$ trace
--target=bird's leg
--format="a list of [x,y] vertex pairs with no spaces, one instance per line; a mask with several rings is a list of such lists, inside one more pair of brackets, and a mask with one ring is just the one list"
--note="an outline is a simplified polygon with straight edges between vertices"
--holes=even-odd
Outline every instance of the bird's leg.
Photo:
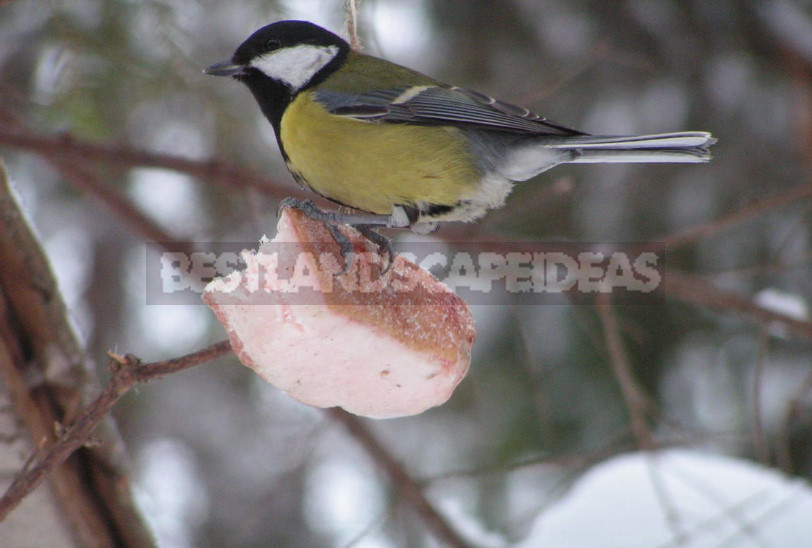
[[391,240],[385,237],[371,228],[370,225],[355,225],[355,227],[364,238],[378,246],[379,253],[386,252],[388,257],[388,262],[385,268],[382,270],[381,275],[385,275],[389,271],[393,264],[395,259],[395,255]]
[[388,272],[394,261],[394,252],[391,242],[385,237],[373,230],[372,226],[382,226],[396,228],[405,228],[410,225],[398,226],[400,220],[393,215],[366,214],[349,214],[340,212],[326,211],[319,208],[311,201],[288,197],[280,202],[278,212],[287,207],[299,210],[311,219],[322,222],[340,249],[340,253],[345,262],[345,266],[337,275],[343,275],[351,268],[353,257],[353,248],[351,243],[347,238],[337,227],[341,224],[347,224],[356,228],[363,237],[376,245],[381,252],[386,251],[389,259],[388,263],[382,274]]
[[336,225],[341,224],[383,226],[397,228],[399,227],[392,225],[392,215],[386,215],[364,213],[356,214],[331,211],[325,211],[319,208],[311,200],[302,200],[292,197],[287,197],[282,200],[279,205],[278,212],[285,208],[289,207],[300,211],[310,218],[317,221],[326,222]]
[[340,254],[345,263],[343,269],[336,274],[336,276],[341,276],[347,272],[351,267],[354,255],[354,250],[351,242],[338,228],[338,226],[327,221],[322,221],[323,226],[327,229],[333,239],[339,246]]

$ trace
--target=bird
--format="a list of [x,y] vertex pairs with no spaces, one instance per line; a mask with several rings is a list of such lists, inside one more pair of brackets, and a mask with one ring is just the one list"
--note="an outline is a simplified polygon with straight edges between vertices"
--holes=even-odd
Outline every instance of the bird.
[[391,266],[393,256],[390,241],[375,230],[379,228],[409,228],[421,235],[436,230],[441,221],[476,221],[489,210],[503,206],[514,184],[534,177],[555,166],[568,163],[701,163],[710,160],[709,147],[717,141],[706,131],[690,131],[631,136],[591,135],[547,119],[524,108],[466,88],[450,85],[403,66],[353,50],[345,39],[311,22],[290,20],[271,23],[254,32],[235,50],[230,60],[210,65],[203,73],[215,76],[229,76],[246,85],[273,128],[281,154],[291,174],[300,185],[342,207],[335,211],[320,210],[311,200],[286,198],[279,207],[293,207],[324,224],[341,248],[342,255],[351,263],[352,247],[337,226],[348,223],[389,254]]

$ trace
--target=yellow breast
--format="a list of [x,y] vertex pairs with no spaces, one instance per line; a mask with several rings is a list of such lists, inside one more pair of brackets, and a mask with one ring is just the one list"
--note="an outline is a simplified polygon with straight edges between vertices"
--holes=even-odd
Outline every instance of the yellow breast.
[[390,214],[393,205],[435,204],[452,206],[470,194],[478,184],[481,175],[475,166],[468,144],[458,129],[447,127],[424,127],[359,121],[329,114],[314,100],[311,92],[302,92],[287,108],[281,120],[280,137],[291,168],[317,193],[348,206],[379,214]]

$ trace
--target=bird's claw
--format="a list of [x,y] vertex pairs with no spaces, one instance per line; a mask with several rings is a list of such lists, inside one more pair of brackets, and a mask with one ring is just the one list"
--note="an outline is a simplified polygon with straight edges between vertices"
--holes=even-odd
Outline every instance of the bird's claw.
[[[291,208],[300,211],[309,218],[322,223],[325,228],[339,247],[340,254],[345,263],[343,268],[335,276],[342,276],[350,270],[354,256],[354,250],[351,241],[339,230],[340,214],[324,211],[319,208],[311,200],[302,200],[292,197],[287,197],[280,201],[277,211],[277,217],[284,208]],[[371,225],[361,224],[352,224],[364,238],[375,244],[380,252],[387,251],[388,262],[380,275],[385,275],[393,265],[395,257],[395,253],[390,240],[372,229]]]

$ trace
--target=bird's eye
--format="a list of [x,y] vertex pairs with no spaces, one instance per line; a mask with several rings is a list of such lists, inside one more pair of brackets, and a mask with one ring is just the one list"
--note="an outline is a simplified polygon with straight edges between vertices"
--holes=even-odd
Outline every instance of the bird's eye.
[[270,51],[275,50],[281,47],[281,42],[280,40],[275,38],[270,38],[272,39],[268,39],[265,43],[265,48]]

